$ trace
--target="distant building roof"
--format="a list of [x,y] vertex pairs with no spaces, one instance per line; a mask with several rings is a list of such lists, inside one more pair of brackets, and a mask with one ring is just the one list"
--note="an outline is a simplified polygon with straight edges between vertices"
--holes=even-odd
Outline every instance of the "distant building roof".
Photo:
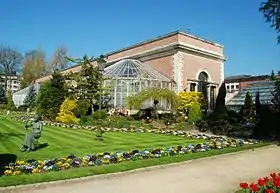
[[240,82],[251,81],[264,80],[269,79],[270,76],[268,75],[261,75],[257,76],[247,75],[237,75],[235,76],[230,76],[225,78],[225,83]]

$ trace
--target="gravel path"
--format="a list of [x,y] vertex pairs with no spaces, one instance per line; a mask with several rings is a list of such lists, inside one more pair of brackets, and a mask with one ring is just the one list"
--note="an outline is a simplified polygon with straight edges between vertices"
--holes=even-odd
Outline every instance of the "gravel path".
[[100,178],[73,183],[57,185],[50,185],[43,189],[23,190],[15,192],[30,193],[133,193],[206,193],[232,193],[238,188],[241,181],[251,181],[255,180],[259,177],[264,176],[273,171],[280,171],[280,147],[274,146],[268,146],[270,147],[261,148],[234,154],[223,155],[191,161],[190,163],[179,164],[168,167],[146,171],[139,172],[107,178]]

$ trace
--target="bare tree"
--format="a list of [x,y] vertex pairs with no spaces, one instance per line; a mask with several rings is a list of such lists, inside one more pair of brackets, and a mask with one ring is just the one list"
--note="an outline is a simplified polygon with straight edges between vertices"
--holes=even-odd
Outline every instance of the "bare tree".
[[68,67],[69,62],[67,58],[67,48],[63,46],[61,46],[57,48],[55,52],[52,60],[51,63],[52,70],[63,70]]
[[37,79],[38,78],[44,73],[45,73],[47,64],[46,65],[45,55],[44,51],[40,49],[36,49],[38,50],[34,50],[26,54],[23,61],[22,70],[22,77],[23,79],[21,83],[21,87],[23,88],[27,86]]
[[1,66],[3,73],[4,71],[5,81],[4,79],[5,83],[4,88],[7,92],[7,89],[8,75],[12,74],[16,74],[16,71],[19,66],[20,66],[22,59],[22,55],[17,50],[7,46],[6,47],[2,46],[1,48],[0,46],[0,68]]

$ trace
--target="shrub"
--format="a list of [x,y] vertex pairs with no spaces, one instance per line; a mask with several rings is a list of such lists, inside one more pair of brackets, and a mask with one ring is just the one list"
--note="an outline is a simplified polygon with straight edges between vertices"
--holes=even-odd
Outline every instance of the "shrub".
[[198,102],[199,101],[194,101],[196,102],[193,102],[188,115],[188,123],[193,125],[194,123],[195,125],[196,121],[200,120],[202,116],[202,113],[200,105]]
[[24,112],[27,110],[28,106],[26,105],[22,105],[18,107],[17,110],[17,111]]
[[0,104],[5,104],[7,102],[6,99],[6,94],[4,89],[1,85],[0,87]]
[[13,96],[9,94],[9,96],[7,98],[7,102],[6,109],[8,110],[15,111],[16,109],[16,108],[13,101],[12,97]]
[[76,116],[80,118],[80,123],[82,124],[86,122],[87,120],[87,114],[89,110],[90,106],[90,104],[88,100],[82,99],[80,100],[78,100],[77,106],[75,110],[75,112]]
[[107,116],[107,111],[102,109],[100,110],[98,110],[93,113],[92,117],[95,119],[105,119]]
[[62,104],[60,108],[60,112],[59,112],[57,117],[56,118],[57,121],[64,123],[72,124],[76,124],[78,121],[78,120],[73,112],[74,110],[77,106],[77,101],[78,100],[74,99],[67,98]]
[[207,100],[206,102],[204,95],[200,92],[186,92],[184,91],[179,94],[180,100],[179,107],[178,105],[178,110],[182,111],[183,112],[187,113],[188,111],[192,106],[194,102],[198,102],[198,103],[200,106],[200,108],[205,108],[207,104]]

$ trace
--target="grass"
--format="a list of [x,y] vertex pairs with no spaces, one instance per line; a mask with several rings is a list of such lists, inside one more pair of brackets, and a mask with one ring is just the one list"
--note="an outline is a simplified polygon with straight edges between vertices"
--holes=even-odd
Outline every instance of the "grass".
[[[192,139],[180,137],[147,133],[123,133],[109,132],[104,134],[104,142],[95,140],[95,133],[92,131],[67,129],[67,128],[50,127],[44,126],[42,136],[39,141],[41,143],[48,143],[49,146],[34,152],[29,153],[19,152],[19,148],[24,138],[25,134],[24,124],[10,119],[9,118],[0,116],[0,154],[10,153],[16,155],[18,159],[45,159],[65,156],[72,154],[79,156],[95,153],[109,151],[141,149],[155,147],[168,147],[180,145],[184,145],[188,143],[198,143],[204,141],[200,139]],[[194,159],[249,149],[263,146],[268,144],[260,143],[261,144],[243,146],[243,147],[223,149],[224,150],[213,150],[208,152],[182,155],[170,157],[165,157],[154,159],[131,161],[126,161],[121,163],[91,167],[73,169],[57,172],[51,172],[42,174],[11,176],[4,176],[0,177],[0,187],[7,186],[27,184],[73,178],[124,171],[145,167],[184,161]]]
[[136,149],[141,150],[146,148],[165,147],[170,147],[180,145],[184,145],[188,143],[199,143],[206,140],[197,139],[193,139],[174,136],[162,135],[150,133],[126,133],[108,132],[103,134],[104,142],[95,139],[95,132],[84,130],[77,130],[64,128],[43,126],[42,136],[39,141],[40,144],[48,143],[48,146],[44,148],[34,152],[27,153],[19,151],[19,148],[23,142],[26,132],[23,123],[18,122],[5,117],[0,118],[0,153],[8,153],[15,154],[20,159],[25,159],[29,158],[38,159],[47,159],[57,157],[67,156],[71,154],[78,156],[82,156],[95,153],[130,150]]

